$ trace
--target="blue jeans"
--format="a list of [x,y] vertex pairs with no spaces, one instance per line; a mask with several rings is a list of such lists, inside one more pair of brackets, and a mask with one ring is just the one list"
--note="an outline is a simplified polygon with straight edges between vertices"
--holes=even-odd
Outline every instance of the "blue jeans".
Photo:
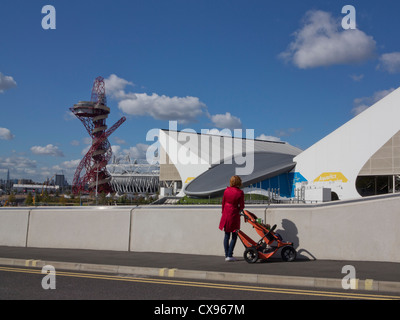
[[[229,233],[231,232],[225,232],[224,242],[225,256],[226,257],[232,257],[234,248],[237,240],[237,233],[235,232]],[[232,234],[232,238],[230,242],[229,243],[230,237]]]

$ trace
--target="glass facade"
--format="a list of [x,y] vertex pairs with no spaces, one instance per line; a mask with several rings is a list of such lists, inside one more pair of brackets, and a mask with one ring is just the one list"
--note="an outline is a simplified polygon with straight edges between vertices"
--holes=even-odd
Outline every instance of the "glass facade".
[[295,197],[295,183],[306,181],[306,180],[300,173],[296,172],[290,172],[288,173],[284,173],[269,179],[267,179],[249,186],[251,187],[258,188],[266,190],[279,190],[279,195],[283,197],[290,198]]
[[[400,177],[397,175],[377,175],[373,176],[359,176],[356,181],[356,188],[359,194],[364,197],[367,196],[378,195],[396,192],[400,192]],[[396,187],[393,189],[393,185]]]
[[400,191],[400,130],[391,138],[368,160],[360,171],[356,181],[356,188],[359,194],[364,197],[365,196],[377,195],[391,193]]

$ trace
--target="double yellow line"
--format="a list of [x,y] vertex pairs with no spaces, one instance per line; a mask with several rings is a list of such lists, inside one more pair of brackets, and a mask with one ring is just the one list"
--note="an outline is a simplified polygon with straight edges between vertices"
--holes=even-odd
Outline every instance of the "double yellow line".
[[[257,286],[238,285],[234,284],[212,283],[166,279],[150,278],[145,278],[117,275],[98,274],[57,271],[55,276],[63,276],[81,278],[86,278],[102,280],[107,280],[156,284],[205,288],[219,289],[224,290],[233,290],[266,293],[274,293],[311,296],[339,298],[346,299],[358,299],[362,300],[366,299],[375,300],[391,300],[393,299],[400,300],[400,296],[382,295],[357,293],[353,293],[348,291],[344,292],[323,291],[315,290],[277,288]],[[0,267],[0,271],[9,272],[17,272],[35,274],[41,274],[41,270],[29,268]]]

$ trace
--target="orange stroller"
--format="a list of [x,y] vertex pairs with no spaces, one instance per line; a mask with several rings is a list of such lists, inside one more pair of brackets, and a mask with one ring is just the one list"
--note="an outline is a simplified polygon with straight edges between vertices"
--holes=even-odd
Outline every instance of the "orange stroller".
[[272,256],[282,247],[281,254],[282,260],[287,261],[291,261],[295,260],[297,254],[292,242],[284,242],[279,234],[274,233],[276,226],[275,224],[271,229],[269,226],[257,221],[257,216],[247,210],[243,210],[240,214],[244,217],[244,221],[250,223],[256,231],[262,238],[257,242],[248,237],[245,233],[240,230],[236,231],[240,239],[245,247],[244,256],[245,261],[249,263],[255,263],[258,259],[265,260],[269,259]]

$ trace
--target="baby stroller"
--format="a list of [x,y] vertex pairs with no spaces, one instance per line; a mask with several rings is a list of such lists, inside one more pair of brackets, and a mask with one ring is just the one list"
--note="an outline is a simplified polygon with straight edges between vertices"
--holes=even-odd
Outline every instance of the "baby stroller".
[[257,243],[248,237],[245,233],[240,230],[236,231],[241,241],[245,247],[244,256],[245,261],[249,263],[255,263],[258,259],[265,260],[272,256],[282,247],[281,256],[283,261],[291,261],[295,260],[297,254],[292,242],[283,242],[282,237],[278,234],[274,232],[276,225],[271,228],[267,225],[260,222],[256,215],[244,209],[241,213],[245,222],[249,222],[262,238]]

